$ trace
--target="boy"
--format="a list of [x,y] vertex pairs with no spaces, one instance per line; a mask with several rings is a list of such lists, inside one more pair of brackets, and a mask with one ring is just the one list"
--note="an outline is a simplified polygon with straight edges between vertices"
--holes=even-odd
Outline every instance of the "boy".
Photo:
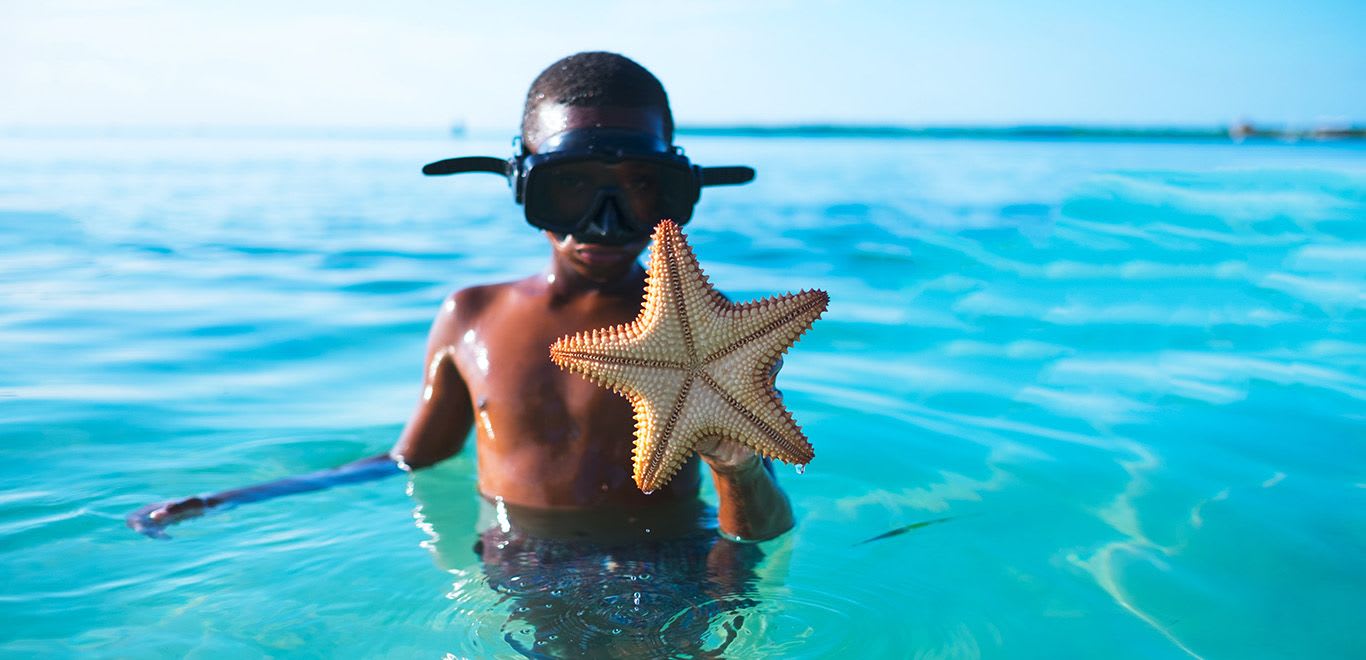
[[[518,166],[568,162],[548,184],[518,189],[530,223],[544,229],[552,250],[546,271],[518,281],[467,288],[446,299],[429,332],[423,395],[392,451],[331,470],[215,494],[150,505],[128,516],[129,527],[151,536],[164,536],[164,526],[212,509],[430,466],[459,453],[472,426],[478,443],[479,492],[540,537],[658,539],[671,528],[684,529],[697,514],[700,462],[692,459],[666,486],[647,496],[634,486],[630,471],[634,421],[626,400],[550,363],[547,347],[560,336],[634,321],[641,307],[645,275],[638,261],[655,223],[667,217],[682,223],[690,216],[697,191],[681,195],[657,178],[677,175],[680,157],[672,147],[673,121],[664,89],[653,75],[628,58],[608,53],[580,53],[550,65],[532,84],[525,104]],[[790,506],[767,465],[753,451],[718,438],[697,449],[712,474],[719,499],[717,515],[720,532],[731,539],[761,540],[775,537],[793,526]],[[441,174],[489,168],[441,166],[458,160],[430,164],[425,172]]]

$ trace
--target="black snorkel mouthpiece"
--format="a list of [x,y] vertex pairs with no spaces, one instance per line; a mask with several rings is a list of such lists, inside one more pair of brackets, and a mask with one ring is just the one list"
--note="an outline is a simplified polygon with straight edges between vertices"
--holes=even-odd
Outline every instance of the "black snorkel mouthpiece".
[[657,134],[612,128],[586,128],[565,131],[546,139],[535,154],[524,152],[506,160],[490,157],[457,157],[426,164],[422,169],[424,175],[437,176],[475,172],[493,173],[506,177],[518,203],[523,205],[527,222],[533,226],[559,234],[571,234],[583,241],[604,244],[623,244],[647,238],[660,220],[670,219],[681,225],[690,219],[702,187],[746,184],[755,178],[755,169],[744,166],[708,167],[693,165],[679,147],[670,145]]

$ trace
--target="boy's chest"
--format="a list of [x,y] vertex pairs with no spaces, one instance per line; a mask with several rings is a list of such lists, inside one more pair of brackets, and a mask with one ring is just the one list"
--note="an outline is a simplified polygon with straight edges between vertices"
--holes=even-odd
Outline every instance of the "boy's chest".
[[629,407],[621,397],[555,365],[549,360],[549,345],[562,336],[632,321],[637,313],[636,309],[621,305],[613,307],[565,309],[554,312],[543,310],[492,310],[461,337],[457,347],[457,362],[469,388],[477,416],[502,422],[500,426],[514,425],[530,432],[535,427],[577,428],[586,423],[594,427],[607,420],[587,421],[597,417],[630,417]]

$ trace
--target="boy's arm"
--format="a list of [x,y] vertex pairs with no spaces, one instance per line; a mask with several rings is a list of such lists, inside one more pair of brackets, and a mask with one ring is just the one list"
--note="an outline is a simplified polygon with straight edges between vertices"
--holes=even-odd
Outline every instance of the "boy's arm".
[[[721,532],[733,540],[758,541],[771,539],[792,528],[794,521],[789,500],[776,481],[771,462],[761,457],[743,445],[723,438],[714,438],[705,442],[698,449],[699,454],[711,469],[719,500],[718,519]],[[782,364],[781,357],[772,370],[774,380]],[[774,393],[781,399],[781,392],[774,386]]]
[[375,455],[338,467],[241,488],[147,505],[128,515],[126,521],[129,527],[147,536],[165,538],[164,528],[185,519],[201,515],[211,510],[298,493],[324,489],[336,485],[372,480],[431,465],[459,452],[471,427],[473,417],[467,388],[455,365],[449,339],[456,335],[455,305],[447,303],[433,324],[428,340],[427,363],[422,397],[396,445],[390,452]]
[[429,350],[429,364],[422,395],[401,435],[389,454],[402,468],[417,469],[430,466],[454,455],[462,449],[473,423],[473,411],[467,386],[456,367],[453,349],[441,348],[434,352]]
[[401,472],[400,468],[388,454],[378,454],[339,467],[221,492],[150,504],[130,513],[126,519],[127,525],[135,531],[153,538],[168,538],[164,528],[185,519],[200,516],[212,509],[225,508],[240,504],[270,499],[285,495],[323,489],[336,485],[372,480]]
[[747,448],[729,440],[717,438],[713,447],[699,447],[699,453],[711,469],[719,501],[718,520],[720,531],[731,540],[758,541],[772,539],[792,528],[794,521],[788,498],[778,485],[771,464]]
[[468,324],[468,320],[478,313],[477,298],[472,289],[465,289],[454,294],[446,300],[433,323],[428,336],[422,394],[398,440],[388,454],[404,469],[417,469],[430,466],[454,455],[462,449],[472,427],[474,416],[469,389],[457,366],[454,346]]

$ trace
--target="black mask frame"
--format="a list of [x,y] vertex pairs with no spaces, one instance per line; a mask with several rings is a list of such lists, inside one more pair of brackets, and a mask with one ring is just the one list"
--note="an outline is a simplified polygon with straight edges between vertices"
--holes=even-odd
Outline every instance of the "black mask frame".
[[581,203],[566,213],[550,202],[546,173],[577,166],[612,165],[627,162],[639,163],[656,170],[666,182],[659,212],[681,225],[689,220],[702,187],[745,184],[753,180],[756,171],[746,166],[704,167],[691,164],[680,147],[670,145],[655,134],[612,128],[586,128],[567,131],[551,137],[541,144],[539,153],[524,153],[505,160],[491,157],[459,157],[433,162],[421,168],[425,175],[437,176],[475,172],[485,172],[505,176],[530,225],[559,234],[571,234],[588,242],[619,244],[645,239],[662,217],[635,218],[623,192],[614,187],[598,188],[590,203]]

